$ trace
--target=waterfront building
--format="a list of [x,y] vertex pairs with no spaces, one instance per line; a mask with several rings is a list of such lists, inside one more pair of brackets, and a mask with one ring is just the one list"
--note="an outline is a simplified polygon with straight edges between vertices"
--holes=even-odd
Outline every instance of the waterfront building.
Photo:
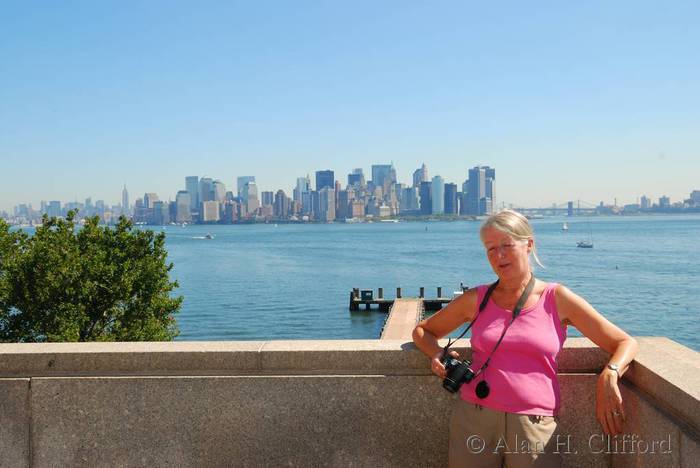
[[659,200],[659,207],[662,208],[670,208],[671,203],[670,202],[670,198],[664,195],[665,196],[660,197]]
[[319,205],[318,218],[319,221],[328,222],[335,220],[335,190],[330,187],[325,187],[316,193],[318,193],[318,201]]
[[289,199],[286,195],[284,191],[280,189],[276,193],[274,197],[274,203],[273,216],[278,219],[287,219],[289,216]]
[[254,216],[260,205],[258,194],[257,186],[254,181],[249,181],[244,184],[243,190],[243,199],[246,205],[248,213]]
[[372,182],[375,187],[382,187],[385,192],[387,192],[387,187],[391,185],[396,183],[396,173],[393,164],[386,165],[384,164],[379,164],[375,165],[372,165],[371,169],[372,173]]
[[162,225],[169,224],[170,220],[169,211],[169,203],[162,201],[154,201],[153,207],[152,224],[158,225]]
[[693,190],[690,194],[689,199],[690,197],[691,202],[696,205],[700,204],[700,190]]
[[640,200],[640,205],[641,209],[647,209],[651,208],[651,199],[649,198],[645,195],[643,195]]
[[[462,191],[466,193],[466,214],[473,215],[487,215],[492,214],[495,201],[495,169],[485,166],[476,166],[468,171],[468,180],[466,184],[466,190]],[[487,209],[490,211],[482,211]]]
[[365,215],[365,205],[364,201],[360,200],[355,200],[351,202],[351,217],[354,218],[363,218]]
[[458,211],[457,185],[453,183],[449,183],[444,185],[444,213],[448,215],[456,215]]
[[129,198],[129,194],[125,184],[124,184],[122,192],[122,214],[125,216],[129,216],[130,212]]
[[247,199],[244,198],[245,186],[247,183],[256,181],[255,176],[238,176],[237,179],[237,195],[245,201],[247,202]]
[[185,189],[190,195],[190,211],[197,211],[200,202],[199,197],[199,176],[187,176],[185,179]]
[[262,206],[271,205],[275,204],[274,203],[275,197],[275,193],[271,191],[262,191],[261,194],[261,202]]
[[308,175],[305,177],[299,177],[296,182],[296,186],[293,192],[293,200],[303,205],[303,200],[302,202],[303,194],[310,191],[310,180]]
[[426,181],[420,183],[419,191],[420,199],[420,213],[423,215],[428,215],[432,214],[431,183],[432,182]]
[[153,209],[154,207],[155,202],[159,201],[159,198],[157,194],[153,193],[145,193],[143,200],[144,202],[144,206],[149,209]]
[[403,194],[400,200],[400,212],[406,212],[411,211],[415,212],[420,209],[419,200],[419,190],[415,187],[407,187],[402,190]]
[[432,178],[431,190],[432,214],[439,215],[444,213],[444,181],[441,176],[437,175]]
[[61,203],[62,202],[58,201],[54,200],[49,202],[47,212],[49,217],[58,217],[62,216]]
[[202,221],[206,223],[218,222],[220,218],[219,213],[219,203],[214,200],[207,200],[202,203]]
[[429,182],[428,174],[428,170],[424,162],[422,166],[413,173],[413,188],[419,189],[422,182]]
[[348,190],[342,190],[338,192],[337,197],[337,206],[336,219],[340,220],[351,217],[351,206],[350,204],[352,200],[353,194],[352,188]]
[[225,201],[226,191],[225,184],[219,180],[215,180],[212,185],[213,198],[211,199],[218,201],[221,205]]
[[199,196],[200,204],[206,201],[210,201],[214,200],[213,179],[206,177],[202,177],[199,182]]
[[328,188],[334,189],[334,181],[335,183],[334,175],[334,171],[330,170],[322,170],[316,172],[316,191],[319,191],[325,187],[330,187]]
[[357,189],[361,188],[366,186],[365,179],[362,168],[355,168],[351,174],[348,174],[348,186],[351,186]]
[[191,193],[187,190],[181,190],[177,192],[175,202],[175,220],[177,223],[181,223],[185,222],[189,223],[192,221],[191,212]]

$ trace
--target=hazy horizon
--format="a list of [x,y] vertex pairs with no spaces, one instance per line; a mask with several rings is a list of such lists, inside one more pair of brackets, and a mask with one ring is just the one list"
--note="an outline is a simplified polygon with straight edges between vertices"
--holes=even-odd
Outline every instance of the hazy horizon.
[[351,169],[362,166],[369,181],[372,164],[394,163],[399,181],[410,185],[413,171],[425,161],[431,178],[436,174],[461,187],[470,166],[487,165],[496,168],[496,203],[544,207],[570,200],[628,204],[645,194],[655,201],[663,194],[678,202],[700,187],[700,64],[697,59],[699,3],[684,1],[664,5],[638,1],[530,4],[507,2],[492,4],[357,1],[346,4],[319,0],[294,2],[117,2],[76,1],[60,4],[26,1],[3,1],[0,17],[0,210],[10,211],[21,202],[38,207],[40,200],[120,202],[122,184],[128,185],[131,201],[153,191],[163,200],[173,199],[189,174],[220,179],[234,192],[236,176],[255,175],[260,191],[292,190],[297,177],[330,168],[343,185]]

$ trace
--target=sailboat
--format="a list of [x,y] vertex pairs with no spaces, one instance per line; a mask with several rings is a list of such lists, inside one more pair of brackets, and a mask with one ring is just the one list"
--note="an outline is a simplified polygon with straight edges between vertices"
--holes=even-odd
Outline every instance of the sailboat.
[[592,230],[591,229],[590,225],[590,221],[588,221],[588,232],[589,230],[588,240],[582,240],[577,242],[577,247],[582,248],[593,248]]
[[568,231],[569,229],[567,222],[564,222],[561,229],[563,231]]

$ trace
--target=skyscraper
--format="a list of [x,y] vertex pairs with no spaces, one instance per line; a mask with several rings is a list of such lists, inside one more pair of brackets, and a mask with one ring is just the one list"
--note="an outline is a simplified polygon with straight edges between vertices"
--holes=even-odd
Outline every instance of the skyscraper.
[[436,215],[444,213],[444,180],[439,175],[433,176],[431,188],[432,214],[436,214]]
[[187,176],[185,181],[186,183],[185,187],[186,191],[190,194],[190,211],[198,211],[199,203],[199,180],[198,176]]
[[221,180],[215,180],[212,185],[213,199],[217,201],[221,204],[225,201],[226,190],[225,185]]
[[421,183],[429,181],[427,167],[423,162],[422,167],[413,172],[413,187],[419,188]]
[[[384,165],[381,164],[377,165],[372,165],[371,169],[372,173],[372,181],[375,187],[384,187],[385,182],[387,179],[391,179],[391,174],[393,169],[393,165]],[[394,184],[397,181],[393,180]]]
[[237,191],[238,197],[243,198],[244,196],[244,191],[246,183],[251,182],[255,182],[255,176],[239,176],[237,179]]
[[177,192],[175,201],[176,205],[176,210],[175,221],[178,223],[191,222],[191,193],[187,190],[182,190]]
[[206,201],[210,201],[214,200],[213,179],[206,177],[202,177],[199,182],[199,198],[200,204]]
[[319,204],[319,214],[318,219],[321,221],[330,222],[334,220],[336,216],[335,211],[335,192],[334,188],[328,187],[324,187],[318,192]]
[[244,184],[243,188],[242,197],[245,203],[248,213],[252,213],[254,216],[254,213],[260,206],[257,186],[254,180],[249,180]]
[[450,215],[457,214],[458,210],[457,209],[458,205],[457,200],[457,185],[452,183],[444,184],[444,213]]
[[348,175],[348,185],[355,187],[355,189],[365,186],[365,180],[362,168],[355,168],[352,173]]
[[468,171],[467,192],[467,210],[466,214],[475,215],[486,215],[492,213],[495,202],[495,169],[485,166],[476,166]]
[[301,177],[297,178],[296,186],[293,192],[293,199],[297,202],[302,203],[302,194],[306,192],[310,191],[310,182],[308,174],[306,177]]
[[130,213],[129,199],[129,195],[125,184],[124,184],[122,192],[122,214],[127,217]]
[[334,190],[335,179],[334,178],[334,171],[330,170],[322,170],[320,171],[316,171],[316,191],[320,191],[323,187],[328,187]]
[[419,193],[420,195],[420,213],[423,215],[428,215],[432,213],[431,187],[431,182],[425,181],[420,183]]

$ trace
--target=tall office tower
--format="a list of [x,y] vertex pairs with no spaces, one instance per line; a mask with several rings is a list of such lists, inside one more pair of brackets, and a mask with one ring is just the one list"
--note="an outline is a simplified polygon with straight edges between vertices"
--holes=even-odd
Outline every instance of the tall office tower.
[[670,201],[670,197],[663,195],[665,196],[660,197],[659,200],[659,207],[662,208],[669,208],[671,203]]
[[296,182],[296,186],[293,192],[293,199],[297,202],[302,203],[302,193],[310,191],[310,180],[308,175],[305,177],[301,177],[297,178]]
[[468,171],[467,196],[467,214],[474,215],[486,215],[492,213],[495,202],[495,169],[485,166],[476,166]]
[[643,209],[647,209],[651,207],[651,200],[645,195],[644,194],[641,198],[640,203],[641,208]]
[[145,208],[149,209],[153,209],[154,207],[154,203],[160,200],[156,193],[145,193],[144,198],[144,204]]
[[391,180],[391,172],[393,168],[393,165],[384,165],[380,164],[371,166],[372,176],[372,181],[375,187],[384,187],[385,182],[387,179]]
[[431,182],[424,182],[426,181],[420,183],[420,187],[419,191],[420,197],[420,213],[423,215],[428,215],[432,213]]
[[336,218],[340,220],[351,217],[349,216],[350,212],[350,206],[352,194],[352,190],[341,190],[337,192],[336,206]]
[[444,213],[450,215],[454,215],[458,213],[457,192],[457,185],[452,183],[444,184]]
[[324,187],[318,192],[319,204],[319,215],[318,219],[321,221],[328,222],[334,221],[336,216],[335,207],[335,192],[334,188],[328,187]]
[[334,171],[330,170],[322,170],[316,172],[316,191],[320,191],[322,188],[327,187],[334,189],[334,184],[335,180],[334,177]]
[[255,181],[248,180],[243,187],[243,196],[242,198],[246,204],[247,212],[255,215],[255,212],[260,206],[257,187]]
[[285,219],[289,217],[289,200],[284,191],[280,189],[276,193],[274,197],[273,216],[278,219]]
[[175,202],[176,207],[175,220],[177,223],[181,223],[185,222],[189,223],[192,219],[191,214],[191,193],[187,190],[181,190],[177,192]]
[[352,186],[356,188],[360,188],[365,186],[365,180],[362,168],[355,168],[352,173],[348,175],[348,186]]
[[129,195],[125,184],[124,184],[122,192],[122,214],[126,216],[128,216],[130,213],[129,199]]
[[690,193],[689,197],[692,202],[696,204],[700,204],[700,190],[694,190]]
[[308,215],[313,213],[312,195],[312,191],[307,191],[303,192],[302,191],[301,213],[305,215]]
[[[244,196],[245,186],[248,182],[254,182],[256,181],[255,176],[239,176],[241,177],[237,177],[237,191],[238,197],[242,198],[242,200]],[[248,201],[246,200],[244,199],[244,201]]]
[[211,223],[212,222],[218,222],[220,218],[219,215],[219,203],[214,200],[209,201],[204,201],[202,204],[202,221]]
[[401,200],[400,211],[417,211],[420,209],[419,198],[419,190],[415,187],[407,187],[403,189],[403,195]]
[[413,187],[419,188],[421,183],[429,181],[427,166],[423,162],[422,167],[413,172]]
[[169,203],[161,201],[154,202],[153,210],[152,223],[156,225],[162,225],[169,224],[170,220],[169,213]]
[[200,204],[206,201],[210,201],[214,200],[214,196],[213,179],[206,177],[202,177],[199,182],[199,200]]
[[212,188],[214,196],[213,199],[217,201],[221,204],[225,201],[226,189],[225,184],[219,180],[215,180],[212,185]]
[[261,202],[262,206],[273,205],[275,197],[275,193],[271,191],[262,191],[261,194]]
[[185,189],[190,195],[190,211],[198,211],[199,203],[199,176],[187,176],[185,179]]
[[444,213],[444,180],[439,175],[433,177],[431,187],[432,215],[433,214],[439,215]]

